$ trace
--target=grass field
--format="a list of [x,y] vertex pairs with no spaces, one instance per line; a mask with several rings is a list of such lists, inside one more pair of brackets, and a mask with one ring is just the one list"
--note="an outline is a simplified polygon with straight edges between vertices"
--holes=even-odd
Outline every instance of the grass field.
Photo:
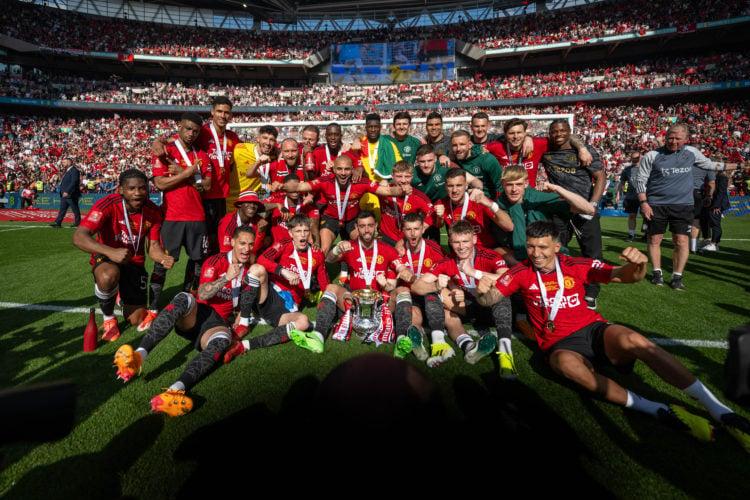
[[[570,493],[625,498],[748,498],[750,458],[724,431],[717,429],[714,442],[704,445],[645,416],[597,400],[555,377],[531,343],[516,337],[513,342],[521,381],[507,384],[498,380],[496,364],[488,358],[471,367],[459,356],[432,370],[412,357],[408,362],[434,382],[440,394],[440,410],[405,423],[398,432],[381,427],[377,420],[318,422],[309,415],[317,386],[333,367],[354,355],[376,351],[391,355],[392,347],[328,341],[323,356],[287,344],[249,353],[218,369],[192,390],[196,407],[188,416],[173,419],[150,412],[148,401],[175,380],[194,353],[186,341],[172,334],[150,354],[141,376],[125,385],[115,379],[112,358],[120,343],[138,344],[141,335],[133,327],[124,330],[120,340],[83,354],[82,337],[88,314],[12,307],[9,303],[82,308],[95,307],[87,256],[71,246],[72,229],[52,230],[44,224],[0,222],[0,389],[70,379],[77,385],[75,428],[66,438],[51,443],[13,444],[1,448],[0,495],[5,498],[156,498],[193,497],[202,492],[286,495],[294,493],[363,496],[382,490],[392,493],[414,490],[434,495],[451,491],[502,494]],[[724,220],[725,239],[720,252],[690,257],[684,279],[687,291],[682,293],[647,283],[603,286],[598,309],[610,321],[627,325],[658,341],[684,340],[665,347],[722,398],[728,329],[749,322],[748,277],[750,269],[750,217],[731,217]],[[632,375],[607,374],[647,398],[683,405],[704,416],[704,410],[639,364]],[[624,246],[625,218],[602,219],[606,261],[613,262]],[[182,277],[183,260],[169,275],[164,297],[172,297]],[[671,243],[664,247],[666,279],[671,271]],[[732,405],[748,417],[750,409]],[[260,325],[252,334],[267,330]]]

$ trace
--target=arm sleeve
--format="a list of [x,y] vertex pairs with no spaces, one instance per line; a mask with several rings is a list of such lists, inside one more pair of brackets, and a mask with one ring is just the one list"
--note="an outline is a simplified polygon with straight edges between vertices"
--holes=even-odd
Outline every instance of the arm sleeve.
[[273,245],[266,250],[258,259],[258,264],[262,265],[268,272],[269,274],[273,274],[279,264],[278,265],[279,254],[283,244],[279,242]]
[[694,166],[706,170],[718,171],[723,170],[723,164],[718,163],[711,160],[704,155],[701,151],[696,148],[692,146],[687,146],[686,149],[694,154],[695,158]]
[[643,156],[640,165],[635,171],[635,175],[631,177],[632,186],[633,186],[638,194],[646,193],[646,186],[651,173],[653,161],[657,154],[657,151],[650,151]]

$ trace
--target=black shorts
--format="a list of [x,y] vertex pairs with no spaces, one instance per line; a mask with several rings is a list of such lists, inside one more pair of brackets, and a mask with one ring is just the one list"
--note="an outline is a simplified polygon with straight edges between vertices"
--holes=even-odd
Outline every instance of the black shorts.
[[206,234],[211,235],[217,235],[220,221],[226,214],[226,202],[224,198],[213,198],[211,199],[203,199],[203,204],[206,220],[205,218],[206,226]]
[[229,326],[225,320],[209,305],[202,303],[198,303],[197,308],[196,321],[193,327],[187,330],[182,330],[175,326],[175,330],[178,335],[186,339],[194,342],[194,345],[197,350],[202,350],[201,343],[202,336],[210,329],[217,327],[225,327],[229,333]]
[[640,206],[639,200],[637,198],[633,199],[624,198],[623,203],[623,212],[630,214],[638,214]]
[[[132,263],[118,264],[120,273],[119,282],[119,292],[121,301],[124,306],[141,306],[147,304],[148,274],[144,266],[140,266]],[[92,272],[100,265],[106,262],[112,263],[109,258],[100,254],[95,254],[91,257],[93,261]]]
[[423,238],[433,241],[439,245],[441,244],[441,235],[440,228],[430,225],[424,233]]
[[599,321],[590,324],[558,341],[549,348],[546,354],[548,360],[555,351],[562,350],[572,351],[581,355],[591,362],[595,366],[601,367],[608,366],[613,366],[619,371],[625,373],[631,373],[635,361],[629,363],[625,365],[613,365],[606,354],[604,346],[604,333],[606,329],[610,324],[605,321]]
[[320,228],[326,228],[333,232],[335,235],[340,236],[342,241],[351,239],[350,234],[356,228],[356,218],[349,221],[345,221],[341,227],[339,224],[339,220],[338,220],[326,215],[321,215],[322,222]]
[[184,246],[187,254],[190,259],[196,261],[202,260],[207,256],[206,225],[204,221],[169,221],[165,220],[162,225],[161,230],[161,239],[162,245],[167,254],[174,257],[176,262],[179,258],[181,246]]
[[284,300],[276,291],[272,286],[269,286],[266,300],[261,304],[255,303],[254,308],[261,318],[274,327],[278,326],[282,315],[288,313],[289,311]]
[[669,229],[673,234],[690,235],[693,219],[693,205],[658,205],[652,206],[653,214],[649,221],[646,233],[649,235],[654,235],[665,234],[668,225]]
[[463,323],[467,323],[479,326],[484,326],[493,325],[491,308],[479,305],[474,295],[464,290],[465,298],[465,305],[466,315],[457,314]]

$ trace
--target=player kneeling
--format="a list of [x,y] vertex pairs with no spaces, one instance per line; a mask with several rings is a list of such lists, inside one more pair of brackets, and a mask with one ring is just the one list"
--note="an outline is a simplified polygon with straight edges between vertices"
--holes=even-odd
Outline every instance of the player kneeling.
[[520,290],[530,316],[538,344],[553,370],[611,402],[655,416],[659,420],[704,441],[712,440],[713,427],[708,420],[690,413],[681,407],[648,400],[624,388],[598,371],[599,366],[613,366],[621,371],[631,371],[636,360],[641,360],[662,379],[702,404],[714,420],[723,424],[725,429],[750,453],[750,422],[723,404],[673,356],[638,333],[626,327],[609,323],[596,311],[588,309],[584,300],[586,283],[632,283],[642,280],[646,273],[647,257],[633,247],[624,248],[620,258],[626,265],[612,266],[596,260],[558,255],[561,245],[555,223],[548,221],[537,221],[527,227],[526,242],[528,258],[512,268],[497,281],[485,276],[477,286],[478,300],[485,305],[506,302],[505,298]]
[[255,236],[254,229],[241,225],[234,232],[231,251],[214,255],[203,264],[197,296],[197,301],[189,292],[178,293],[166,307],[153,320],[147,333],[136,350],[127,344],[120,347],[115,355],[114,363],[118,367],[117,376],[126,382],[139,373],[148,355],[174,328],[177,334],[193,342],[199,354],[189,361],[179,379],[163,393],[151,400],[152,409],[174,416],[181,416],[192,410],[193,402],[185,393],[212,370],[229,348],[231,341],[231,330],[228,322],[231,314],[238,305],[242,282],[249,268]]

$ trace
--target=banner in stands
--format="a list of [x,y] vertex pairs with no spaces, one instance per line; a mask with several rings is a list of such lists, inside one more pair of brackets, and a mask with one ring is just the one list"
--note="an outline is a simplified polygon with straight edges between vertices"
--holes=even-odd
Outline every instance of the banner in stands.
[[[34,205],[35,208],[45,210],[59,210],[60,206],[60,195],[57,193],[42,193],[37,195]],[[87,193],[81,195],[78,205],[82,213],[86,212],[100,199],[108,195],[104,193]],[[21,198],[19,193],[13,192],[8,192],[5,197],[8,201],[5,204],[5,208],[14,209],[21,209]],[[151,193],[148,198],[157,205],[161,205],[161,193]]]
[[455,79],[455,40],[451,39],[434,40],[408,41],[391,43],[339,44],[331,45],[331,83],[384,84],[403,82],[425,82]]

